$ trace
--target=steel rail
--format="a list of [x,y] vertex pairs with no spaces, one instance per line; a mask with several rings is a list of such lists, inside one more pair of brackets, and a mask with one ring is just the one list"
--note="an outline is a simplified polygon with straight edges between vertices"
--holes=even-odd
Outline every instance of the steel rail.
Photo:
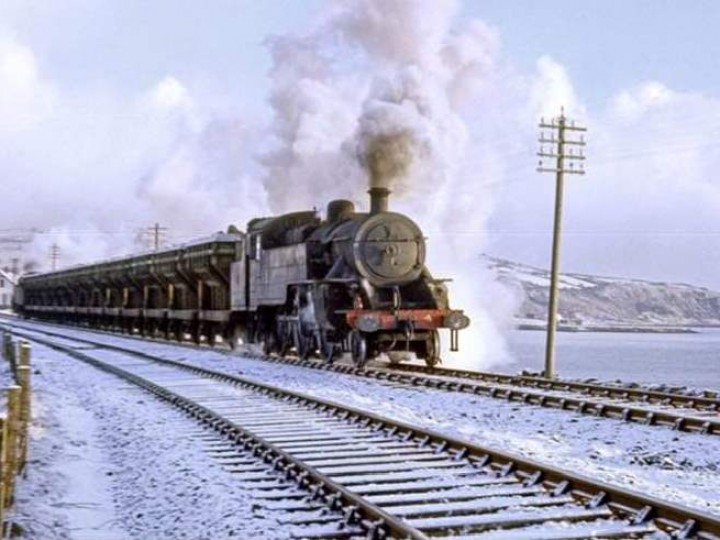
[[[666,392],[633,387],[626,387],[603,383],[592,383],[559,379],[550,379],[537,375],[516,375],[437,366],[431,367],[425,365],[397,363],[385,369],[396,371],[410,372],[443,377],[479,380],[495,383],[551,390],[576,392],[591,396],[621,399],[625,400],[712,412],[720,410],[720,395],[696,395],[673,392]],[[84,331],[94,332],[111,335],[119,335],[131,339],[140,339],[162,343],[169,343],[190,348],[204,348],[202,346],[184,342],[173,341],[146,336],[137,336],[106,330],[77,326]],[[322,360],[303,360],[293,357],[285,357],[292,363],[302,363],[308,365],[323,364]],[[64,327],[75,326],[42,320],[42,324]],[[205,347],[224,352],[230,351],[206,345]]]
[[[629,490],[523,457],[475,444],[355,408],[305,394],[280,388],[244,377],[229,374],[115,345],[93,342],[96,347],[120,352],[160,364],[172,366],[199,375],[250,389],[282,399],[290,399],[314,409],[320,408],[344,417],[354,422],[361,422],[371,425],[375,431],[402,434],[402,439],[420,441],[467,458],[482,466],[491,466],[501,474],[515,474],[531,485],[540,483],[557,494],[570,494],[589,509],[605,505],[617,516],[635,525],[650,523],[678,538],[696,538],[704,540],[720,540],[720,517]],[[395,516],[378,513],[364,500],[342,486],[322,483],[329,489],[335,490],[340,499],[348,501],[374,519],[380,520],[389,528],[402,526],[398,531],[407,538],[426,538],[422,534],[414,536],[406,531],[404,522],[397,523]],[[297,473],[299,478],[322,482],[324,477],[318,471],[305,469],[305,465],[279,450],[270,448],[280,460],[288,460],[287,464],[301,469],[308,474]],[[56,348],[79,358],[86,357],[91,363],[106,364],[83,353],[13,329],[13,334]],[[263,443],[235,423],[228,423],[227,428],[232,437],[249,437],[257,444]],[[169,391],[150,382],[162,398]],[[90,341],[74,337],[58,336],[62,339],[84,343]],[[203,415],[213,415],[212,411],[203,410]],[[177,398],[166,398],[173,403]],[[377,526],[378,521],[370,521]]]
[[[396,363],[384,369],[443,377],[478,380],[494,383],[550,390],[574,392],[596,397],[612,398],[682,408],[694,409],[711,412],[720,411],[720,396],[715,393],[711,395],[698,395],[652,390],[635,387],[626,387],[603,383],[594,383],[557,379],[551,379],[537,375],[516,375],[437,366],[431,367],[425,365]],[[191,348],[203,348],[202,346],[184,342],[172,341],[146,336],[142,337],[94,328],[78,327],[85,331],[97,332],[112,335],[122,335],[127,338],[140,339],[162,343],[170,343]],[[310,359],[304,360],[294,357],[285,357],[292,363],[302,363],[308,365],[322,364],[324,362]],[[46,321],[41,321],[44,324],[66,327],[70,325]],[[214,350],[230,351],[228,349],[220,349],[210,346],[205,346]],[[262,359],[275,357],[262,356]]]
[[[426,540],[428,537],[416,529],[405,524],[401,519],[386,512],[321,473],[316,469],[300,461],[271,442],[236,423],[229,420],[193,400],[176,393],[147,379],[97,359],[81,351],[53,343],[47,340],[19,332],[12,331],[16,335],[56,350],[99,369],[117,376],[142,388],[183,410],[242,446],[245,450],[249,450],[279,471],[284,473],[287,479],[297,480],[299,487],[311,490],[322,497],[335,511],[340,507],[353,510],[361,514],[364,529],[372,531],[374,539],[387,538],[388,533],[398,537],[416,540]],[[186,369],[188,367],[164,359],[156,358],[138,352],[121,351],[145,359]],[[230,379],[218,373],[205,373],[191,369],[190,371],[216,379],[230,381]],[[262,391],[280,396],[282,391],[268,387],[259,386]],[[118,348],[99,345],[120,352]],[[303,399],[298,396],[291,396],[299,400]],[[233,380],[236,385],[242,382]]]
[[666,392],[645,389],[616,386],[608,384],[590,383],[545,378],[541,376],[504,374],[500,373],[476,371],[454,368],[436,367],[432,368],[423,365],[407,364],[392,365],[392,369],[440,376],[479,380],[490,382],[535,388],[563,391],[571,391],[599,397],[607,397],[647,403],[694,409],[705,411],[720,411],[720,398],[715,397]]
[[663,426],[670,427],[678,431],[714,435],[720,435],[720,413],[711,412],[717,419],[660,410],[656,410],[619,403],[596,401],[582,397],[562,396],[544,393],[540,390],[508,388],[497,384],[437,378],[432,376],[410,375],[388,368],[357,368],[351,365],[330,364],[290,357],[278,357],[250,354],[246,357],[278,363],[313,368],[417,386],[457,392],[467,393],[561,410],[566,410],[597,417],[616,419],[651,426]]
[[[473,382],[449,379],[442,379],[432,375],[423,376],[404,373],[395,369],[370,367],[358,368],[349,364],[330,364],[316,360],[293,357],[272,356],[243,352],[243,357],[275,363],[305,367],[422,387],[448,391],[474,394],[486,397],[560,410],[565,410],[600,418],[615,419],[648,426],[668,427],[677,431],[707,435],[720,435],[720,413],[709,409],[700,412],[714,415],[718,419],[686,414],[673,411],[657,410],[621,403],[597,401],[583,397],[561,396],[545,393],[541,390],[508,388],[500,383]],[[144,341],[176,344],[168,341],[82,328],[82,331],[96,332],[101,334],[118,335]],[[193,344],[177,344],[193,349],[203,348]],[[48,330],[32,330],[52,335]],[[61,328],[69,325],[56,324]]]

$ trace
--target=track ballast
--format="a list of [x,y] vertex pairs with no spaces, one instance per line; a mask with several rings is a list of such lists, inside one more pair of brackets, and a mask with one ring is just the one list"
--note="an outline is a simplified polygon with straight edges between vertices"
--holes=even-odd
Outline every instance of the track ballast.
[[[66,336],[50,340],[28,333],[22,337],[46,344],[69,355],[129,380],[192,414],[237,447],[236,463],[238,478],[264,492],[269,505],[295,513],[286,526],[297,537],[427,538],[433,536],[473,538],[525,538],[652,537],[662,530],[679,538],[720,539],[720,519],[499,451],[475,445],[383,417],[251,380],[139,352],[131,348],[95,343]],[[60,343],[69,341],[83,344],[83,349]],[[114,350],[111,361],[98,357]]]
[[[685,432],[720,436],[720,398],[654,391],[646,389],[548,379],[541,377],[480,372],[450,368],[435,368],[414,364],[397,364],[386,367],[370,366],[359,368],[344,362],[329,363],[310,358],[304,359],[293,356],[282,356],[243,352],[232,352],[245,357],[275,363],[318,369],[407,385],[453,392],[468,393],[525,404],[651,426],[657,426]],[[172,342],[148,337],[128,336],[139,339],[176,344],[192,348],[203,347],[193,344]],[[115,334],[111,332],[82,328],[86,331]],[[218,352],[231,353],[227,349],[215,348]],[[55,323],[48,323],[58,327],[66,327]],[[16,323],[3,322],[9,326]]]

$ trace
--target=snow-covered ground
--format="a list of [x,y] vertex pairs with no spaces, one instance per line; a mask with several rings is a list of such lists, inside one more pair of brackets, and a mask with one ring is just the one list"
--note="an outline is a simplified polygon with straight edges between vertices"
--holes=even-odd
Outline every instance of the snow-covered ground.
[[[88,476],[105,476],[103,490],[116,509],[112,525],[122,526],[132,538],[147,538],[141,531],[155,531],[153,538],[203,538],[197,535],[183,536],[179,532],[197,526],[200,519],[216,528],[231,522],[231,527],[273,527],[272,517],[257,519],[250,510],[249,494],[233,484],[219,467],[189,440],[188,422],[141,392],[131,389],[115,379],[35,346],[35,358],[43,373],[36,377],[40,402],[55,403],[40,410],[46,433],[36,433],[32,449],[39,461],[31,463],[29,476],[16,507],[25,525],[52,520],[62,524],[60,538],[84,538],[69,535],[76,502],[64,486],[71,480],[63,455],[85,455],[73,441],[80,440],[98,462],[84,470]],[[223,353],[68,330],[69,334],[121,345],[139,347],[148,352],[254,378],[427,427],[480,444],[487,445],[552,464],[579,473],[720,515],[720,438],[630,424],[475,396],[418,388],[316,370],[274,364]],[[192,502],[186,497],[197,487],[193,479],[208,478],[201,488],[205,495]],[[61,414],[66,407],[83,409],[86,415]],[[239,501],[228,514],[227,500]],[[42,358],[46,356],[52,361],[43,368]],[[102,511],[96,519],[103,522]]]
[[9,516],[24,528],[24,539],[120,540],[284,538],[274,513],[264,510],[233,474],[225,471],[192,436],[198,425],[172,408],[117,378],[39,345],[33,346],[34,387],[31,444],[26,476],[19,481],[16,500]]
[[161,346],[150,347],[152,352],[244,375],[423,426],[476,443],[510,451],[592,477],[619,484],[636,490],[720,514],[720,438],[623,423],[616,420],[591,417],[475,396],[392,384],[343,375],[231,357],[215,353],[180,350],[169,351]]

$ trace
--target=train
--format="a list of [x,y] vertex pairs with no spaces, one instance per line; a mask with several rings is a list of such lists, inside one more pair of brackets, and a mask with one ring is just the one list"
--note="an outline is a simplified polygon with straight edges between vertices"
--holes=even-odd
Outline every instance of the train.
[[414,356],[432,367],[441,361],[440,329],[449,330],[450,350],[458,350],[459,331],[469,326],[470,318],[461,310],[450,308],[446,280],[433,278],[426,265],[426,241],[419,226],[406,215],[388,210],[389,189],[380,187],[370,188],[370,211],[358,212],[350,200],[333,200],[327,205],[324,220],[315,209],[250,220],[244,232],[235,227],[185,244],[96,263],[22,277],[16,289],[14,308],[21,317],[58,321],[180,341],[187,340],[214,345],[221,339],[234,348],[243,343],[259,344],[266,354],[295,354],[302,358],[318,357],[330,363],[347,352],[359,368],[384,353],[394,363]]

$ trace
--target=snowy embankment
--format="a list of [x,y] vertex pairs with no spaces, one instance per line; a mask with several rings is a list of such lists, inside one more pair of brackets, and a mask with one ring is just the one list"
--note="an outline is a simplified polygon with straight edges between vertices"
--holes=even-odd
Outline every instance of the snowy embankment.
[[24,528],[23,538],[42,540],[137,540],[245,538],[283,538],[273,515],[264,516],[250,492],[206,453],[201,443],[190,436],[197,424],[169,406],[117,378],[39,345],[33,344],[34,390],[33,401],[34,413],[29,461],[26,477],[20,480],[16,500],[9,516]]
[[69,334],[83,335],[94,340],[141,348],[146,352],[174,359],[181,359],[230,373],[240,373],[246,376],[431,428],[475,443],[509,451],[644,493],[715,513],[720,515],[720,437],[677,432],[664,428],[626,424],[617,420],[582,416],[571,412],[551,410],[471,395],[418,388],[316,370],[275,364],[207,350],[200,351],[188,348],[68,330]]
[[[571,273],[563,273],[559,276],[558,285],[561,290],[559,298],[559,315],[577,329],[590,327],[600,331],[612,329],[616,331],[654,331],[691,326],[720,326],[720,292],[683,283],[656,282],[640,279],[599,276]],[[544,327],[549,293],[550,275],[547,270],[511,261],[485,256],[484,265],[502,282],[514,290],[522,302],[516,314],[526,327]]]

